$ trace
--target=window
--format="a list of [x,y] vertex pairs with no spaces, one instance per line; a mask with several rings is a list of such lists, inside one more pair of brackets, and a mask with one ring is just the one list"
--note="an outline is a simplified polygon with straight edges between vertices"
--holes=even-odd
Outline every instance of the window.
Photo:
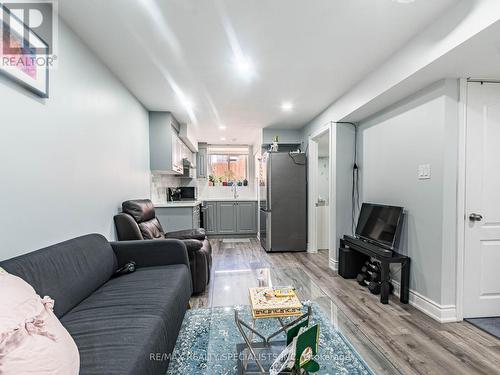
[[210,186],[230,186],[234,184],[240,185],[240,186],[248,184],[248,148],[238,147],[225,148],[220,147],[209,148],[208,162],[209,166],[209,182]]

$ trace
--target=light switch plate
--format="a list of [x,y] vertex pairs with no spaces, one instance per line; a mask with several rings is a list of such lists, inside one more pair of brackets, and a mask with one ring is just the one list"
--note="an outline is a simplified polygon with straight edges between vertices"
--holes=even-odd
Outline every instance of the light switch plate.
[[431,178],[431,165],[429,164],[423,164],[418,166],[418,179],[422,180]]

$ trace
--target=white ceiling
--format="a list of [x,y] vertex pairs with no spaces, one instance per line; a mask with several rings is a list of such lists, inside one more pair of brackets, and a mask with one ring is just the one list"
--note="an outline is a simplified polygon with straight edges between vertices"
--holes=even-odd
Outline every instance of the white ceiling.
[[[405,5],[392,0],[251,0],[167,0],[84,0],[59,0],[59,13],[142,103],[150,110],[172,111],[181,122],[192,122],[200,140],[212,143],[252,143],[259,129],[266,127],[287,128],[300,128],[403,46],[409,39],[434,21],[449,7],[456,4],[457,0],[419,0]],[[234,65],[235,56],[244,56],[253,62],[255,74],[251,79],[242,79]],[[284,99],[295,103],[293,111],[284,113],[279,106]],[[192,102],[192,110],[186,109],[185,102]],[[226,125],[227,130],[218,130],[219,123]]]
[[360,122],[392,106],[398,106],[399,101],[405,102],[407,97],[437,81],[446,78],[465,78],[490,80],[500,82],[500,20],[493,24],[452,50],[393,87],[346,116],[342,121]]

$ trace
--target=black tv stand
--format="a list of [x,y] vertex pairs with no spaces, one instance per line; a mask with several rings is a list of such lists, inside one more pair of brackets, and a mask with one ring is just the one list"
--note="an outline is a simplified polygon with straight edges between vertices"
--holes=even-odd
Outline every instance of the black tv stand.
[[344,235],[344,239],[345,243],[359,246],[364,248],[368,250],[381,256],[388,257],[392,257],[395,251],[380,246],[373,242],[363,239],[347,235]]
[[410,261],[409,257],[351,236],[345,236],[340,240],[339,259],[339,274],[345,278],[356,278],[357,274],[367,259],[373,258],[380,262],[381,266],[381,285],[380,302],[387,305],[389,301],[390,285],[390,277],[389,272],[390,264],[394,263],[398,263],[402,265],[401,275],[400,296],[400,302],[407,304],[409,300]]

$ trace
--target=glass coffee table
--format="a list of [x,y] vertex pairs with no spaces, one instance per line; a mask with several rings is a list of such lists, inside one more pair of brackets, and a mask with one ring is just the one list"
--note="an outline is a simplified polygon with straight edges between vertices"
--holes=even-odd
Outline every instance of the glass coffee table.
[[[253,319],[250,308],[248,287],[293,286],[304,307],[304,313],[310,312],[311,322],[320,324],[320,341],[317,361],[321,368],[316,374],[400,374],[397,370],[383,354],[315,283],[301,268],[276,268],[265,267],[259,268],[216,270],[209,298],[210,310],[209,316],[210,324],[206,354],[206,374],[245,374],[249,375],[264,374],[279,353],[284,347],[286,336],[282,333],[273,337],[272,344],[274,348],[270,351],[262,337],[267,337],[295,318],[286,318],[282,321],[274,318]],[[247,349],[248,345],[237,327],[235,317],[247,323],[249,327],[260,333],[261,337],[252,333],[251,329],[244,327],[246,335],[251,341],[253,354]],[[254,359],[254,354],[258,357],[261,367]]]

